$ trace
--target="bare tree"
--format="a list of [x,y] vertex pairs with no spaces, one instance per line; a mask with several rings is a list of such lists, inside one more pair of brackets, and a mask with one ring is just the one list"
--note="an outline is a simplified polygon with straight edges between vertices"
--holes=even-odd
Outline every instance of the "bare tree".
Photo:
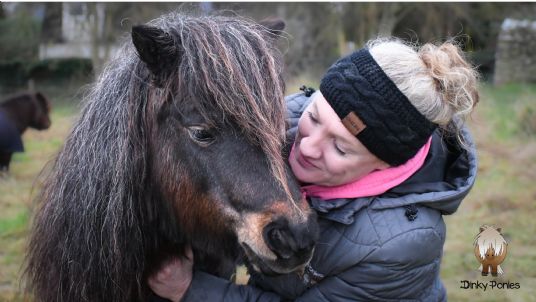
[[44,4],[45,6],[45,11],[43,21],[41,28],[41,38],[42,42],[50,42],[54,43],[63,41],[62,32],[62,14],[63,4],[60,2],[48,2]]
[[110,58],[112,46],[117,43],[117,40],[129,33],[132,25],[144,23],[162,14],[177,8],[181,4],[173,3],[141,3],[113,2],[99,3],[91,2],[86,4],[88,5],[88,22],[90,26],[91,46],[92,60],[95,74],[99,74],[104,64]]
[[4,3],[0,2],[0,19],[4,19],[6,16],[4,9],[3,4]]
[[380,21],[378,27],[378,35],[384,37],[392,36],[394,30],[400,21],[410,12],[415,9],[413,4],[402,3],[398,3],[381,3],[382,7],[381,6]]

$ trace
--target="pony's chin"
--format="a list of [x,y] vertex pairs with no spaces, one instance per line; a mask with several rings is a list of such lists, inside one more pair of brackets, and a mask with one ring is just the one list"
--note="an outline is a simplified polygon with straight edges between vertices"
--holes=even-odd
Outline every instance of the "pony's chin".
[[242,246],[245,252],[248,259],[247,263],[248,268],[253,270],[264,275],[271,276],[275,276],[287,274],[292,273],[296,273],[302,275],[305,267],[309,262],[312,257],[312,253],[306,262],[290,267],[285,267],[281,260],[264,260],[256,254],[248,244],[242,242]]

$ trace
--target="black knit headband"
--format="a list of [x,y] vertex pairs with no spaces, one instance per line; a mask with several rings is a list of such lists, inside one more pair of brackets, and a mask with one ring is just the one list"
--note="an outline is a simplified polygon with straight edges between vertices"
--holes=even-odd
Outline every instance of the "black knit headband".
[[401,165],[414,156],[427,141],[437,126],[424,117],[410,102],[385,73],[372,57],[367,49],[362,49],[340,59],[328,69],[321,81],[320,90],[325,98],[341,119],[348,130],[372,153],[382,160],[392,166]]

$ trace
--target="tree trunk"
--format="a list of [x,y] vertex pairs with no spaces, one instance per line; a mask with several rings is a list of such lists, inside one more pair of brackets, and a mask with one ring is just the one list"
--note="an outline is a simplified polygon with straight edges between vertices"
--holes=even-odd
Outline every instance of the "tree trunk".
[[91,47],[91,57],[95,76],[99,75],[102,68],[101,63],[99,55],[99,41],[98,30],[97,13],[97,9],[96,7],[97,3],[93,2],[89,2],[91,3],[87,3],[88,7],[88,23],[90,27]]
[[46,43],[50,42],[54,43],[63,41],[62,30],[62,17],[63,3],[45,3],[45,14],[42,26],[41,32],[42,42]]

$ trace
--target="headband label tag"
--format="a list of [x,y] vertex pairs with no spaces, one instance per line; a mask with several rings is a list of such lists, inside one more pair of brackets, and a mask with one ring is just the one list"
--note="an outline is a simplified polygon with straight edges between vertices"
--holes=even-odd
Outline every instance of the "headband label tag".
[[342,122],[344,126],[348,129],[351,134],[355,136],[361,132],[366,128],[366,126],[362,120],[354,113],[356,112],[351,111],[346,117],[342,119]]

